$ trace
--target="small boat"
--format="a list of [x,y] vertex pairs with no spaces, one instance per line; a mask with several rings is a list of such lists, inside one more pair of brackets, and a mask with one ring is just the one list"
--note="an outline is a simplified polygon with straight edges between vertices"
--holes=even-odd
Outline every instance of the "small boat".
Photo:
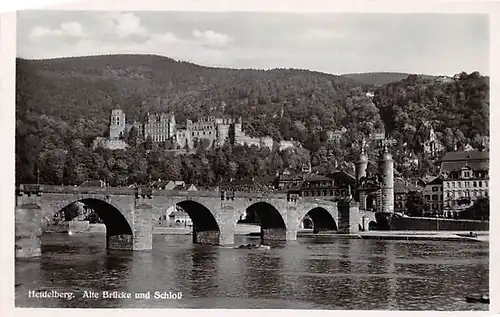
[[477,236],[477,233],[469,232],[471,233],[463,234],[458,233],[455,235],[462,237],[470,237],[477,238],[478,234]]
[[261,245],[249,244],[240,245],[240,246],[236,248],[241,249],[249,249],[264,250],[268,250],[272,248],[268,245]]
[[473,295],[466,296],[466,301],[469,303],[482,303],[489,304],[490,302],[489,296],[487,295],[471,294]]

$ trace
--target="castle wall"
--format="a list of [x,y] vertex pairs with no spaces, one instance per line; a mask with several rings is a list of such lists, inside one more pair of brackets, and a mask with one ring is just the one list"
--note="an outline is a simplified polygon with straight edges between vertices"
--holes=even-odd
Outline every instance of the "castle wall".
[[[193,150],[195,140],[208,140],[211,146],[222,146],[229,137],[229,129],[233,123],[235,127],[235,143],[242,145],[246,144],[250,146],[254,145],[259,147],[265,146],[271,149],[274,142],[272,137],[254,138],[247,135],[242,131],[241,118],[236,122],[231,118],[202,117],[196,122],[186,119],[186,129],[176,129],[175,115],[159,114],[150,114],[144,123],[135,122],[127,125],[125,122],[125,115],[122,110],[117,109],[112,111],[110,126],[110,138],[107,140],[98,138],[94,143],[94,147],[100,146],[110,149],[123,149],[127,146],[125,142],[119,140],[122,135],[133,127],[137,130],[139,137],[146,138],[151,137],[153,142],[164,142],[174,139],[180,149],[187,147]],[[293,146],[293,143],[289,141],[282,141],[279,148],[284,149]]]
[[175,117],[172,122],[173,115],[169,116],[163,112],[162,114],[158,115],[157,114],[149,115],[147,121],[144,125],[144,137],[146,138],[150,136],[153,142],[164,142],[169,140],[174,137],[173,131],[175,127]]
[[107,149],[113,150],[124,149],[128,146],[126,142],[122,140],[118,139],[117,139],[96,138],[94,141],[93,146],[94,149],[98,147],[101,147]]

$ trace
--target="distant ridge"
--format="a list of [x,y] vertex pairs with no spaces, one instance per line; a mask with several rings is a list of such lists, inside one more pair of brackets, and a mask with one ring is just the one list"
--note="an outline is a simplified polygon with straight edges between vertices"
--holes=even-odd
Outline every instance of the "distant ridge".
[[[404,79],[413,74],[409,73],[387,72],[372,72],[368,73],[352,73],[340,75],[342,76],[356,81],[362,84],[371,85],[381,86],[392,82],[396,82]],[[419,74],[420,77],[431,79],[435,78],[438,76],[427,75],[423,74]]]

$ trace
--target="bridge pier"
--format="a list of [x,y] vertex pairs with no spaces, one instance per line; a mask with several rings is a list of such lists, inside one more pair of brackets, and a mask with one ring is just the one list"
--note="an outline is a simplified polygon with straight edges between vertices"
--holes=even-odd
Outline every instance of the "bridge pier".
[[119,235],[114,235],[108,236],[107,234],[106,241],[106,248],[109,250],[134,250],[134,240],[132,235],[130,234],[117,234]]
[[16,206],[15,219],[15,258],[28,258],[41,256],[41,241],[40,237],[42,233],[41,226],[42,215],[41,214],[41,208],[35,204],[25,204],[27,205]]
[[220,232],[215,230],[209,231],[200,231],[196,230],[195,226],[193,226],[193,243],[198,244],[215,245],[219,245],[220,237]]
[[295,229],[288,228],[288,230],[286,232],[286,240],[289,241],[293,241],[297,240],[297,230]]
[[197,228],[195,224],[193,224],[193,243],[200,244],[217,245],[226,246],[230,245],[234,245],[234,235],[235,227],[233,215],[233,208],[226,208],[227,210],[222,215],[221,219],[219,219],[218,224],[219,230],[204,230],[202,231]]
[[114,250],[152,250],[152,234],[154,221],[153,220],[154,217],[152,211],[152,207],[147,204],[140,204],[140,205],[133,207],[131,211],[131,222],[132,234],[111,234],[107,235],[107,249]]
[[339,223],[338,228],[339,233],[346,233],[350,234],[359,232],[359,225],[361,222],[359,210],[359,203],[352,201],[344,201],[338,203]]
[[287,240],[287,230],[284,228],[271,228],[263,229],[262,227],[261,232],[261,240]]

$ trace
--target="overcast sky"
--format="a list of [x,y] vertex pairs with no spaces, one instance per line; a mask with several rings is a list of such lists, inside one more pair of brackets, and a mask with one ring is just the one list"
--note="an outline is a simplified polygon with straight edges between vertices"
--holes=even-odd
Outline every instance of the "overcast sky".
[[237,68],[301,68],[336,74],[360,72],[385,71],[453,75],[463,70],[469,72],[476,70],[489,75],[489,24],[487,15],[417,14],[345,14],[333,13],[323,14],[196,12],[115,12],[81,11],[25,11],[18,14],[17,33],[17,56],[25,58],[45,58],[123,53],[141,53],[156,54],[203,65]]

